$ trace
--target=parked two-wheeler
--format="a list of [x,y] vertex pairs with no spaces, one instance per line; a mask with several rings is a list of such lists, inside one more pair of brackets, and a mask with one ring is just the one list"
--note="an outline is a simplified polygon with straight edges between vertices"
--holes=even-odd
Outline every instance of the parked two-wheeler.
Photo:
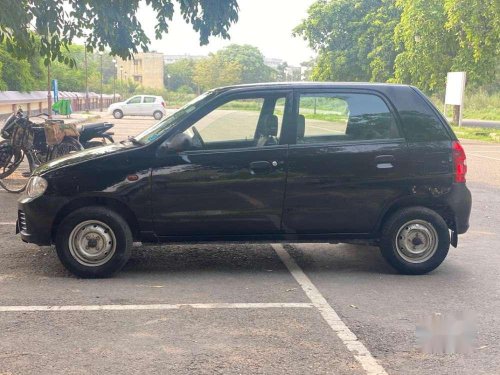
[[104,145],[108,143],[114,143],[113,137],[114,133],[108,131],[115,126],[108,122],[102,122],[100,123],[93,123],[81,125],[77,129],[79,133],[79,140],[85,149]]
[[[55,143],[47,140],[47,130],[54,125],[52,120],[51,124],[35,124],[20,110],[7,118],[1,131],[4,140],[0,142],[0,186],[11,192],[20,192],[24,190],[24,186],[14,188],[6,183],[5,179],[17,170],[26,157],[30,171],[23,172],[22,177],[29,177],[35,168],[48,161],[69,153],[92,147],[100,146],[108,142],[113,142],[112,133],[107,131],[114,125],[109,123],[87,124],[76,128],[71,125],[65,125],[60,121],[60,127],[70,129],[69,136],[59,133],[58,134],[62,138]],[[38,116],[47,116],[45,113]]]

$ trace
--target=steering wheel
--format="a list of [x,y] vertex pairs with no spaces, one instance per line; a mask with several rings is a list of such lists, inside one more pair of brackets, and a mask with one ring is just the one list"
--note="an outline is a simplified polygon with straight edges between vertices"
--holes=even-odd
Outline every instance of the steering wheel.
[[193,132],[194,136],[193,138],[195,138],[197,143],[202,147],[200,148],[205,148],[205,143],[201,136],[199,132],[196,128],[195,126],[191,126],[193,127],[191,128]]

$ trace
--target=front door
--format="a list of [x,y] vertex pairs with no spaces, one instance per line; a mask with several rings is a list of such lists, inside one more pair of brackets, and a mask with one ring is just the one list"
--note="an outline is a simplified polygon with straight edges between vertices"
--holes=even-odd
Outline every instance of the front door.
[[408,160],[407,145],[401,134],[395,117],[388,102],[380,95],[370,92],[342,92],[332,91],[299,92],[298,107],[294,109],[297,116],[297,142],[289,148],[287,190],[283,221],[283,230],[290,234],[331,234],[371,233],[376,227],[381,214],[390,203],[409,192],[408,179]]
[[142,96],[133,96],[135,97],[130,98],[123,107],[123,111],[125,115],[140,115],[141,110],[142,106]]
[[234,96],[224,99],[199,120],[192,124],[188,123],[184,132],[191,140],[189,149],[163,157],[158,167],[154,168],[152,178],[153,215],[156,234],[162,237],[187,236],[199,238],[275,234],[281,232],[282,211],[285,189],[287,156],[288,146],[279,140],[287,92],[276,92],[264,94],[247,94],[243,97]]

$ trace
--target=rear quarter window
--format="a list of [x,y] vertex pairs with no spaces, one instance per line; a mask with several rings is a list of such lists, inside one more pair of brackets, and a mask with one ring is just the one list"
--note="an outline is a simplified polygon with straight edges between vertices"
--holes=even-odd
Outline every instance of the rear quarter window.
[[415,89],[404,93],[400,93],[393,101],[400,116],[404,133],[409,142],[425,142],[450,140],[450,136],[445,126],[436,113],[437,109],[433,108],[432,104],[428,103]]

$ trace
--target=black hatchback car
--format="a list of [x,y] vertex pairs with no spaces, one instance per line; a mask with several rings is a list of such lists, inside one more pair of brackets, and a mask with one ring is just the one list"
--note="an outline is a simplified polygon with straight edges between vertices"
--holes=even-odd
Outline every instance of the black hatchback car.
[[468,231],[472,197],[465,184],[466,160],[464,151],[445,119],[418,89],[407,85],[334,83],[287,83],[234,86],[209,91],[129,141],[75,153],[48,163],[37,169],[29,182],[26,195],[19,200],[18,229],[24,241],[42,245],[55,244],[60,261],[73,273],[82,277],[106,277],[118,271],[128,260],[133,241],[152,242],[270,241],[277,242],[362,242],[378,245],[385,259],[401,273],[422,274],[433,270],[443,262],[451,245],[457,247],[458,235]]

